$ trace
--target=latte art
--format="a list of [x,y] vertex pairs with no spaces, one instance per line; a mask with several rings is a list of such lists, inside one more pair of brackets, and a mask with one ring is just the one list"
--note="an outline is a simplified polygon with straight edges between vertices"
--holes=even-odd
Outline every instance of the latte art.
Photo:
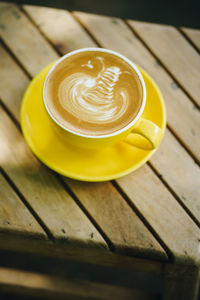
[[[116,66],[105,68],[103,60],[100,56],[93,59],[99,59],[102,64],[102,69],[96,77],[92,76],[85,72],[73,74],[63,80],[58,89],[58,98],[62,107],[74,116],[78,118],[81,116],[82,120],[95,123],[109,122],[110,120],[114,121],[121,117],[127,108],[129,95],[123,88],[117,89],[117,83],[121,74],[120,68]],[[89,67],[93,69],[94,67],[89,60],[88,63],[82,66],[82,68]],[[118,102],[114,101],[117,96]]]
[[137,115],[142,103],[142,87],[137,74],[123,59],[112,54],[96,50],[77,53],[68,57],[56,65],[54,69],[47,80],[45,92],[46,104],[52,116],[63,126],[73,131],[86,135],[105,135],[119,130],[129,124]]

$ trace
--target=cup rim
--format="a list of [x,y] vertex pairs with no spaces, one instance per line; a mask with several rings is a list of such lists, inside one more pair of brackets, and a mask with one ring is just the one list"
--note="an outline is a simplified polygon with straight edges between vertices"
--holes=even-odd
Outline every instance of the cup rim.
[[[55,123],[60,127],[67,132],[69,132],[77,136],[78,136],[91,139],[101,139],[115,136],[120,134],[126,131],[134,125],[138,120],[141,116],[142,112],[143,113],[146,102],[146,89],[145,85],[144,80],[140,72],[133,62],[123,55],[115,51],[108,49],[104,48],[93,47],[89,48],[83,48],[72,51],[66,54],[57,60],[50,69],[47,74],[44,81],[43,88],[43,102],[45,107],[48,114]],[[87,51],[97,51],[111,54],[116,56],[120,58],[130,65],[130,67],[134,69],[138,76],[142,86],[143,95],[142,104],[138,113],[136,116],[129,124],[122,128],[114,132],[104,135],[90,135],[79,133],[67,128],[57,121],[51,113],[48,107],[46,102],[45,91],[46,84],[49,77],[57,65],[59,64],[65,59],[78,53],[82,52],[86,52]]]

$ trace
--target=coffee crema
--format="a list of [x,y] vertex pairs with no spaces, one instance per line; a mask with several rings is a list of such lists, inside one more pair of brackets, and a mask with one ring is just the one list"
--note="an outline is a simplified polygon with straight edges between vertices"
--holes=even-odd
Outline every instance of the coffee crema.
[[135,70],[125,61],[121,58],[113,54],[95,50],[76,53],[64,59],[58,63],[48,77],[45,86],[45,92],[46,105],[50,113],[56,121],[67,129],[80,134],[92,136],[99,136],[113,133],[125,127],[134,120],[141,107],[143,95],[141,82]]

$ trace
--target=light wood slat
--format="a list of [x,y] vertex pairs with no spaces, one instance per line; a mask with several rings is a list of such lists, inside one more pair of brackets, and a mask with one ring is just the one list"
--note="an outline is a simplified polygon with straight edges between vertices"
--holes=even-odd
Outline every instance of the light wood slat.
[[68,52],[79,48],[88,47],[95,47],[96,45],[81,26],[75,21],[73,17],[68,11],[64,10],[44,7],[40,7],[28,5],[24,5],[23,8],[29,15],[41,30],[61,53],[64,54]]
[[146,70],[153,77],[160,88],[166,101],[168,121],[169,126],[171,127],[176,134],[190,150],[199,162],[200,160],[200,113],[189,99],[175,83],[139,40],[134,35],[130,29],[126,26],[122,20],[114,18],[79,12],[75,12],[74,14],[102,46],[119,52],[123,54]]
[[199,249],[199,244],[200,230],[186,213],[174,199],[165,187],[165,186],[161,184],[158,178],[154,176],[154,173],[145,165],[134,173],[122,178],[118,179],[117,182],[122,189],[126,192],[131,201],[148,221],[160,237],[166,244],[175,257],[175,261],[181,263],[192,263],[192,261],[199,263],[200,256]]
[[160,147],[154,156],[152,157],[151,162],[157,171],[170,185],[170,186],[178,195],[187,208],[192,212],[196,219],[196,220],[200,226],[200,169],[191,157],[185,151],[182,147],[180,147],[174,136],[167,130],[165,135],[164,140]]
[[200,106],[200,84],[199,80],[200,76],[200,57],[196,51],[175,28],[171,26],[152,24],[142,22],[132,21],[128,21],[131,26],[139,35],[162,62],[185,90],[187,91],[196,103]]
[[22,65],[27,66],[26,68],[29,74],[33,76],[39,71],[38,67],[39,65],[41,70],[45,66],[51,61],[52,61],[58,57],[54,49],[47,43],[43,37],[27,18],[15,5],[8,3],[0,3],[0,35],[6,44],[12,51],[19,60]]
[[[104,48],[106,47],[120,52],[128,57],[142,66],[151,74],[155,77],[164,94],[167,103],[169,123],[173,125],[174,132],[177,128],[182,137],[186,138],[193,149],[200,159],[200,115],[198,110],[194,109],[192,104],[180,89],[171,88],[171,79],[163,69],[157,64],[155,60],[137,38],[132,33],[126,25],[121,20],[112,18],[83,13],[75,13],[75,14]],[[196,196],[199,192],[198,183],[198,179],[199,169],[194,165],[193,160],[189,158],[188,154],[173,137],[167,129],[167,133],[161,145],[162,149],[158,151],[151,161],[153,165],[182,200],[194,216],[199,217],[199,205]],[[189,189],[185,174],[188,174],[193,182],[191,189]],[[179,175],[174,181],[174,175],[172,174],[174,169],[179,170]],[[164,148],[166,154],[164,160],[159,158],[161,153]],[[193,190],[193,195],[191,198],[191,190]],[[181,157],[176,154],[181,152]],[[186,164],[182,163],[186,160]],[[191,135],[193,131],[194,136]]]
[[[122,219],[121,213],[118,209],[117,202],[112,201],[112,205],[106,208],[109,212],[110,216],[115,210],[115,218],[112,219],[114,228],[113,231],[107,227],[109,223],[110,227],[112,223],[109,215],[104,218],[104,222],[99,222],[99,224],[103,230],[107,234],[109,239],[113,242],[115,248],[120,249],[121,247],[121,251],[135,253],[142,253],[146,247],[146,252],[142,255],[166,259],[166,255],[164,251],[152,235],[146,228],[142,222],[139,219],[126,204],[121,196],[114,189],[111,184],[107,184],[104,188],[110,190],[111,195],[110,193],[109,197],[113,199],[117,197],[122,209],[124,210],[124,216]],[[135,231],[133,234],[129,228],[133,226],[131,222],[137,224],[137,228],[140,233],[140,237]],[[87,207],[94,214],[97,208],[95,202],[91,200],[90,204],[91,208]],[[10,72],[15,73],[16,66],[9,61],[9,68]],[[91,185],[91,193],[96,196],[97,203],[99,202],[98,197],[101,198],[101,195],[98,196],[98,194]],[[121,225],[118,227],[116,220],[121,220]],[[99,205],[102,205],[101,209],[104,210],[103,204],[99,203]],[[137,241],[134,241],[133,236],[137,237]],[[82,195],[80,191],[79,195],[80,199]],[[121,235],[119,236],[119,230],[121,230]],[[122,239],[126,237],[126,242]],[[3,102],[5,98],[2,96]],[[4,90],[6,88],[3,88],[2,95]],[[127,219],[130,221],[127,224]],[[102,188],[98,190],[101,192]]]
[[0,287],[1,291],[12,293],[12,292],[19,295],[25,295],[35,297],[42,297],[42,299],[102,299],[106,299],[110,300],[111,298],[118,299],[124,299],[148,300],[152,300],[157,299],[157,295],[153,294],[148,294],[144,292],[114,285],[110,285],[102,283],[76,280],[70,279],[66,280],[59,277],[42,274],[35,273],[19,270],[10,269],[1,267],[0,270]]
[[107,247],[103,239],[94,227],[68,194],[65,191],[53,175],[43,166],[38,162],[29,149],[19,131],[4,111],[0,108],[0,164],[11,179],[43,221],[54,237],[73,244],[88,245],[96,247]]
[[0,231],[9,233],[14,234],[22,234],[26,236],[30,236],[38,238],[46,238],[46,234],[34,218],[8,183],[0,172]]
[[195,29],[187,28],[182,27],[181,29],[186,35],[194,44],[200,51],[200,30]]
[[[22,70],[18,66],[15,62],[1,45],[0,46],[0,99],[2,99],[3,98],[6,105],[14,116],[19,122],[20,110],[21,100],[25,90],[29,83],[29,79],[28,78]],[[17,78],[18,80],[15,79]]]
[[156,259],[166,259],[166,255],[153,236],[149,232],[144,225],[139,219],[134,212],[131,212],[131,209],[116,190],[109,182],[99,183],[92,183],[80,182],[73,180],[65,179],[67,183],[73,191],[75,195],[79,198],[84,207],[87,209],[112,242],[115,246],[117,252],[128,254],[133,254],[140,257],[150,257]]

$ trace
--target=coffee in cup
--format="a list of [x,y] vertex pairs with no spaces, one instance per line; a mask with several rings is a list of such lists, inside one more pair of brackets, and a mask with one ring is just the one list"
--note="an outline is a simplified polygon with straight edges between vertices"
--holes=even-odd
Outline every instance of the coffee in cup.
[[[138,121],[144,109],[146,98],[146,91],[144,82],[142,77],[136,66],[126,58],[120,54],[110,50],[99,48],[88,48],[77,50],[67,54],[57,61],[50,70],[46,77],[43,89],[43,96],[45,107],[55,126],[61,128],[61,135],[66,135],[70,141],[78,141],[78,145],[97,146],[106,142],[116,142],[122,139],[131,132],[133,127],[138,128]],[[143,128],[149,126],[147,131],[139,130],[138,133],[144,136],[153,144],[150,131],[159,131],[158,126],[147,120],[143,120]]]

